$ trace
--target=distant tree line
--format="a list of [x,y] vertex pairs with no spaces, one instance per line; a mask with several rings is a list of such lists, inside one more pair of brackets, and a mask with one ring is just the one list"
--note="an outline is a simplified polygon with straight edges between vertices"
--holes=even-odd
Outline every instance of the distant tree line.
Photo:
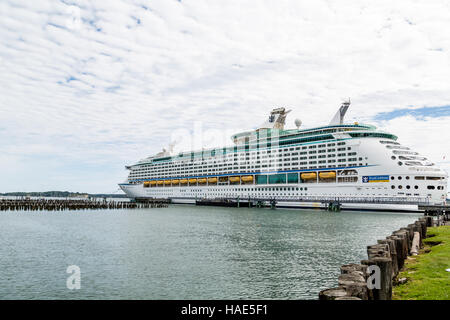
[[124,194],[93,194],[76,192],[62,191],[46,191],[44,192],[18,192],[0,193],[1,196],[8,196],[31,197],[84,197],[86,198],[91,197],[122,198],[127,196]]

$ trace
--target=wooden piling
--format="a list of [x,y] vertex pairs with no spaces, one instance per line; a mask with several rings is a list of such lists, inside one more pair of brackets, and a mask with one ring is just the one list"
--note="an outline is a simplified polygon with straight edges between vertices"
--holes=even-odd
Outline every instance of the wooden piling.
[[334,288],[323,290],[319,292],[319,300],[336,300],[337,298],[346,297],[347,295],[345,288],[339,287],[338,288]]
[[166,199],[153,199],[143,202],[107,201],[105,200],[101,201],[94,199],[44,199],[0,199],[0,211],[41,211],[45,210],[50,211],[81,210],[85,210],[89,209],[93,210],[102,209],[130,209],[153,208],[160,208],[167,207],[170,201]]
[[[392,286],[400,270],[403,266],[409,254],[416,255],[420,249],[421,243],[421,239],[426,238],[427,229],[434,221],[431,216],[427,216],[406,227],[393,232],[391,236],[386,237],[386,239],[378,240],[376,244],[367,246],[367,250],[368,260],[361,260],[361,264],[348,264],[340,267],[341,274],[338,279],[339,287],[323,290],[319,294],[319,300],[388,300],[392,299]],[[372,280],[372,275],[368,275],[369,266],[377,266],[379,269],[379,281],[380,287],[371,289],[372,285],[368,285],[367,280]]]

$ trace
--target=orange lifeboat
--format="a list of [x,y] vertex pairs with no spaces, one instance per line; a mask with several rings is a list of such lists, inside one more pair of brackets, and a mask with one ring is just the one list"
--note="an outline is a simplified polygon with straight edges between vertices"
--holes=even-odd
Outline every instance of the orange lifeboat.
[[306,180],[316,179],[317,177],[317,173],[313,172],[309,172],[307,173],[302,173],[301,175],[301,179]]
[[332,171],[328,172],[320,172],[319,174],[319,178],[324,179],[332,179],[336,178],[336,172]]

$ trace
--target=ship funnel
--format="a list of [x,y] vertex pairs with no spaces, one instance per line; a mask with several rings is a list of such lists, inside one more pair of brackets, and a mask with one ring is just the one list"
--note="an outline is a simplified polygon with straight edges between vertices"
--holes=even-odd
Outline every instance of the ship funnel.
[[339,109],[332,119],[329,125],[336,125],[343,124],[344,122],[344,117],[351,103],[349,98],[349,100],[348,101],[344,101]]

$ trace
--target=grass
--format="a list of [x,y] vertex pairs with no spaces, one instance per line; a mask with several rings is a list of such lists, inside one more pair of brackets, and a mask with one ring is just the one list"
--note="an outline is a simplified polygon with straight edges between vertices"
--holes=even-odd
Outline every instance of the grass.
[[398,300],[450,300],[450,272],[445,271],[450,267],[450,226],[442,226],[440,227],[427,228],[427,237],[424,241],[424,247],[417,256],[410,256],[402,270],[398,276],[398,279],[403,278],[407,278],[407,283],[393,287],[393,299]]

